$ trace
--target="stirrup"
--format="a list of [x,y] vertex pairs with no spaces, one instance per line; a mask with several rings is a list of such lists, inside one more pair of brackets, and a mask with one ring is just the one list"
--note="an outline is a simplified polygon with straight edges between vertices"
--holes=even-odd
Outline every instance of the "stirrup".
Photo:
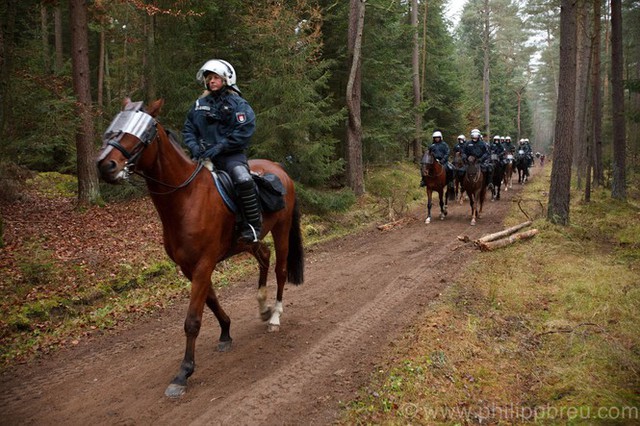
[[[240,238],[245,241],[248,242],[254,243],[259,241],[259,233],[257,232],[256,231],[255,227],[250,224],[247,223],[248,229],[245,228],[241,233]],[[251,231],[251,234],[248,232],[247,231]]]

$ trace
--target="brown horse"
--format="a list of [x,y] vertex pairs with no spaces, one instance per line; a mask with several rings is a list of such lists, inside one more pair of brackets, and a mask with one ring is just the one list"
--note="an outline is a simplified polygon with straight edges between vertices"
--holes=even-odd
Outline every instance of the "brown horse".
[[468,195],[471,209],[471,225],[475,225],[478,218],[479,213],[481,213],[486,192],[486,188],[484,180],[484,174],[478,164],[476,164],[476,158],[472,156],[467,158],[468,164],[462,184],[463,188]]
[[462,157],[462,153],[458,151],[459,152],[455,152],[452,163],[454,167],[454,199],[460,203],[458,204],[463,204],[464,192],[462,188],[462,182],[465,174],[464,169],[464,163]]
[[211,277],[217,263],[238,253],[248,251],[257,259],[259,267],[258,300],[260,317],[268,323],[269,331],[278,331],[283,310],[283,289],[286,281],[298,284],[303,282],[304,261],[300,221],[293,181],[279,165],[267,160],[250,161],[251,170],[259,174],[272,173],[279,177],[285,188],[285,208],[273,213],[264,213],[261,239],[271,231],[276,254],[275,271],[277,282],[276,302],[273,308],[267,305],[266,284],[270,260],[270,248],[262,242],[248,244],[240,242],[235,228],[236,215],[227,208],[209,170],[190,160],[176,143],[172,142],[164,128],[155,118],[164,102],[159,99],[142,112],[142,102],[135,103],[125,100],[125,111],[118,114],[105,133],[104,144],[97,161],[101,178],[110,183],[119,182],[133,172],[145,178],[151,197],[162,223],[165,250],[192,283],[190,300],[184,325],[186,337],[186,350],[178,373],[165,391],[166,396],[174,398],[183,395],[186,390],[187,380],[195,371],[195,343],[200,330],[204,306],[208,306],[217,319],[221,328],[218,351],[226,351],[231,348],[230,319],[220,305],[213,287]]
[[510,153],[505,156],[507,161],[505,165],[504,180],[503,178],[505,192],[512,187],[512,175],[514,172],[514,155]]
[[431,221],[432,194],[435,190],[438,194],[441,213],[440,214],[440,220],[444,220],[447,214],[447,200],[449,196],[449,189],[447,183],[447,174],[444,166],[437,161],[431,151],[427,150],[422,158],[421,171],[426,187],[427,196],[428,200],[427,205],[427,216],[425,222],[428,225]]

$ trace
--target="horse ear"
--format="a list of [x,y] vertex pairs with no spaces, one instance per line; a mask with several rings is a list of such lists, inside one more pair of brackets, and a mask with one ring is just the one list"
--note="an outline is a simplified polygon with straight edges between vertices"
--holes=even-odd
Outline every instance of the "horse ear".
[[164,99],[159,99],[151,103],[147,109],[147,113],[152,116],[156,117],[160,111],[160,110],[164,104]]

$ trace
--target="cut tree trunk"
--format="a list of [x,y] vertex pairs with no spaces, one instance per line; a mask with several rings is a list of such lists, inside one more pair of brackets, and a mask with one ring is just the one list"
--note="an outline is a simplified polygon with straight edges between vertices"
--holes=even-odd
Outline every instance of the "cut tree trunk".
[[495,241],[487,242],[481,242],[477,241],[476,244],[480,249],[482,251],[492,251],[506,246],[522,240],[531,238],[539,233],[537,229],[532,229],[527,231],[526,231],[509,236],[509,237],[500,239]]
[[476,244],[486,243],[492,241],[505,237],[514,233],[521,229],[531,225],[533,221],[527,221],[520,224],[513,226],[502,231],[486,235],[476,240]]

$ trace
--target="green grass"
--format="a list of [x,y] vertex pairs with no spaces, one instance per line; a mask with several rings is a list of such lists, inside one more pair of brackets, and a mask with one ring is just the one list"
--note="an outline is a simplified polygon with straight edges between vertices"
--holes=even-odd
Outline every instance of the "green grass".
[[[638,245],[640,241],[638,200],[615,202],[603,191],[597,191],[589,204],[581,202],[579,193],[572,193],[571,226],[563,227],[547,224],[542,213],[533,225],[541,231],[536,238],[492,252],[479,254],[467,271],[435,302],[420,323],[411,329],[386,366],[373,374],[371,381],[346,408],[342,422],[350,424],[456,424],[477,423],[518,424],[536,421],[540,424],[638,424],[640,402],[640,264],[638,260]],[[543,200],[549,177],[539,175],[528,186],[522,198]],[[516,207],[505,223],[512,224],[521,221],[521,214]]]

